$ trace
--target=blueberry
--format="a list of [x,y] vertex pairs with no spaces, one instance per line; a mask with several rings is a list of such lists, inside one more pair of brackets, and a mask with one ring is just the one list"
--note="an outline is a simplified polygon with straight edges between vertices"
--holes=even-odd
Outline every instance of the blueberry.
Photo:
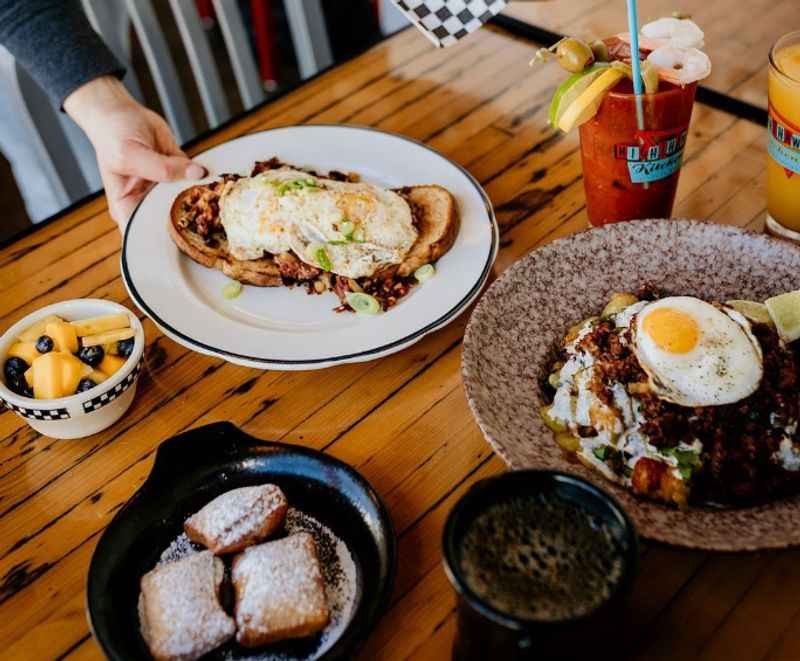
[[134,343],[134,338],[127,339],[118,341],[117,347],[118,355],[122,357],[127,358],[131,355],[133,349]]
[[38,339],[36,343],[36,349],[39,353],[44,354],[52,351],[54,347],[54,343],[51,337],[45,335],[41,335]]
[[98,345],[95,346],[83,347],[79,350],[78,355],[79,359],[86,364],[94,368],[98,366],[104,357],[104,351],[102,347]]
[[9,382],[23,375],[25,371],[29,368],[27,362],[17,357],[11,357],[5,362],[4,369],[5,380]]
[[76,393],[81,393],[86,391],[96,386],[97,385],[92,379],[88,378],[84,378],[79,381],[76,391]]
[[12,378],[7,380],[7,387],[13,392],[21,396],[29,397],[33,397],[32,389],[29,387],[24,375],[17,375]]

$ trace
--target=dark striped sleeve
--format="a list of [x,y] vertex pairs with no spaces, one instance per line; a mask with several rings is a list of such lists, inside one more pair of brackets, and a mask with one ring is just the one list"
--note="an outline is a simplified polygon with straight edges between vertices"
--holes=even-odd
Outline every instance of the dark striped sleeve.
[[60,107],[67,96],[81,85],[103,75],[114,75],[120,78],[124,73],[124,68],[92,28],[78,0],[0,0],[0,44],[6,47],[48,95],[56,106]]

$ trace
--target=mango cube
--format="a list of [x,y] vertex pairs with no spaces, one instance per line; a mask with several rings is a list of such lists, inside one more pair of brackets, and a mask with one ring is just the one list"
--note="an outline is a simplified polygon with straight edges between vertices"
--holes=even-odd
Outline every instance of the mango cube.
[[127,362],[127,359],[122,357],[111,355],[105,355],[98,367],[98,370],[110,377]]
[[33,383],[34,397],[37,399],[54,399],[64,396],[63,379],[64,374],[63,361],[59,353],[51,352],[37,358],[33,367]]
[[98,370],[92,369],[90,374],[86,377],[93,381],[97,384],[99,384],[106,380],[109,376]]
[[76,353],[78,350],[78,337],[74,326],[68,322],[61,321],[57,321],[46,324],[45,334],[49,336],[53,339],[56,350],[60,352]]
[[67,396],[75,393],[79,382],[84,376],[84,368],[89,366],[83,364],[78,358],[71,354],[58,352],[62,362],[62,396]]
[[56,321],[64,321],[56,315],[49,315],[36,322],[20,334],[17,338],[22,342],[36,342],[39,337],[44,334],[47,324]]
[[36,349],[35,342],[31,341],[32,342],[18,342],[11,346],[8,352],[8,357],[16,357],[25,361],[29,366],[32,365],[33,361],[41,355]]

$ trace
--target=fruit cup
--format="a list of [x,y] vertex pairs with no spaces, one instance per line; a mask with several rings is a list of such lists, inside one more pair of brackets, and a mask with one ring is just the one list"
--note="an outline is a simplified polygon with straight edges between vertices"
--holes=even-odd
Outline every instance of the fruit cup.
[[70,439],[88,436],[106,429],[119,419],[129,408],[135,395],[137,380],[141,369],[144,346],[144,331],[138,318],[126,308],[116,303],[97,299],[77,299],[54,304],[43,308],[23,318],[6,331],[0,338],[0,357],[4,361],[11,346],[17,342],[19,336],[35,323],[51,315],[55,315],[69,321],[79,320],[115,314],[126,314],[134,333],[134,344],[131,353],[122,366],[103,382],[89,390],[72,395],[55,399],[35,399],[12,392],[0,378],[0,402],[20,416],[37,432],[53,438]]

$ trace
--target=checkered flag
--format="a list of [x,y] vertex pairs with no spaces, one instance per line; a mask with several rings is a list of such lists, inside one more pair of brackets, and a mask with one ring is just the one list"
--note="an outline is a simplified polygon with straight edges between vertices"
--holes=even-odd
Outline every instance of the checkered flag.
[[438,47],[447,47],[483,25],[507,5],[507,0],[393,0],[394,4]]

